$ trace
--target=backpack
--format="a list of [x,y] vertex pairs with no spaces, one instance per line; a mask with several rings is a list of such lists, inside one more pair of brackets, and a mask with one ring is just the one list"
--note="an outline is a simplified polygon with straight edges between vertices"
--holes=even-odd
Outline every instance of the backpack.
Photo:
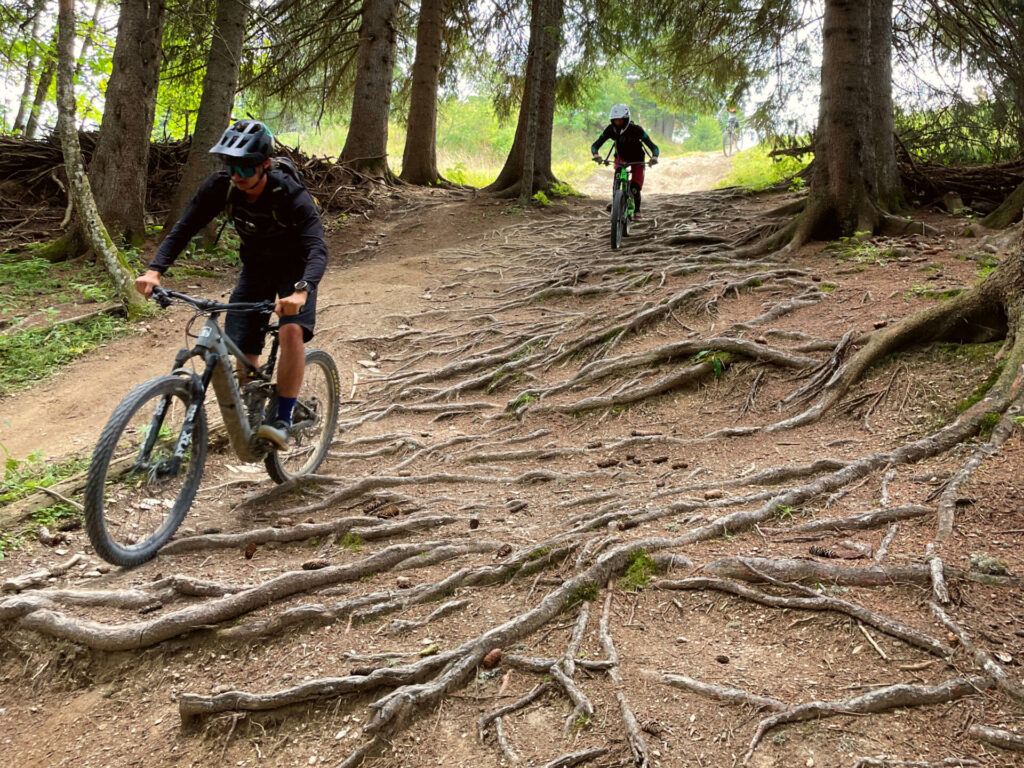
[[[268,171],[278,170],[301,186],[311,197],[318,215],[322,214],[322,207],[318,198],[308,188],[300,171],[290,158],[283,156],[271,157],[272,162]],[[224,208],[225,219],[218,231],[214,242],[215,246],[219,240],[224,228],[232,216],[233,205],[230,198],[235,187],[229,186]],[[277,209],[271,208],[271,214],[280,227],[286,226],[278,216]]]
[[318,199],[309,188],[300,172],[294,163],[290,158],[284,156],[272,157],[272,161],[271,170],[280,170],[299,184],[308,192],[312,198],[318,214],[322,213],[322,207]]

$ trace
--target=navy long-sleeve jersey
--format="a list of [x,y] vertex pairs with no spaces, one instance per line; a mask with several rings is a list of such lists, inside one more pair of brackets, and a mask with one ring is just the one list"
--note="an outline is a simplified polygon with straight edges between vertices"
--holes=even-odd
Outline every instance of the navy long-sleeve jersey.
[[315,287],[323,276],[327,263],[327,249],[320,217],[312,197],[302,184],[283,171],[273,168],[267,171],[267,185],[257,200],[249,201],[242,192],[234,188],[227,173],[222,170],[209,177],[199,189],[184,214],[161,244],[149,267],[162,273],[170,267],[192,238],[220,213],[226,212],[239,235],[241,242],[240,255],[245,271],[254,279],[306,280]]
[[660,151],[643,128],[631,121],[622,131],[611,124],[606,127],[598,139],[591,147],[592,154],[598,153],[603,144],[608,140],[612,140],[616,142],[615,156],[629,162],[643,162],[646,156],[643,149],[644,144],[650,149],[653,156],[657,157]]

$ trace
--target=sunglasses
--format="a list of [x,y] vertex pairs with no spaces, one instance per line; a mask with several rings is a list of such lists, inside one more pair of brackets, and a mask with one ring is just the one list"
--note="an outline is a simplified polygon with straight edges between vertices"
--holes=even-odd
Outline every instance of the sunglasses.
[[243,166],[228,164],[226,167],[230,176],[236,174],[242,178],[247,179],[255,175],[257,170],[257,166]]

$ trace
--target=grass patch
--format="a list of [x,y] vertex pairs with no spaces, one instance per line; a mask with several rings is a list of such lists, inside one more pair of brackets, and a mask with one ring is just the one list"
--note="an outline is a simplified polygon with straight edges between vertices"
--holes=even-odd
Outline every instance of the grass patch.
[[0,503],[6,504],[26,497],[33,494],[43,487],[49,487],[67,478],[83,472],[89,466],[89,461],[84,459],[76,459],[56,464],[46,462],[39,451],[32,452],[25,460],[18,460],[10,456],[6,449],[0,444],[6,455],[3,479],[0,483]]
[[972,393],[962,400],[956,405],[956,413],[963,413],[980,401],[991,390],[1004,368],[1006,362],[1000,362],[994,367],[987,380],[978,386]]
[[114,294],[105,270],[97,264],[53,264],[42,258],[30,258],[25,260],[8,262],[0,260],[0,318],[11,320],[25,315],[41,306],[51,307],[59,304],[89,302],[105,302],[114,299]]
[[362,539],[357,535],[350,533],[346,533],[339,544],[343,548],[348,549],[354,552],[359,552],[362,548]]
[[524,392],[517,397],[508,407],[509,410],[517,410],[521,407],[534,403],[537,399],[536,395],[532,394],[529,392]]
[[953,289],[936,289],[926,284],[914,284],[905,294],[905,298],[925,298],[943,300],[948,300],[957,296],[962,293],[964,289],[955,288]]
[[897,260],[898,256],[891,248],[883,249],[869,239],[870,232],[857,232],[851,237],[843,237],[828,244],[825,249],[836,256],[839,261],[850,261],[860,264],[873,264],[879,266],[884,266]]
[[49,328],[35,329],[0,338],[0,395],[22,389],[50,376],[58,369],[85,354],[129,332],[130,325],[122,318],[103,315],[83,322]]
[[639,591],[647,586],[655,570],[655,563],[648,555],[645,549],[641,548],[631,553],[628,565],[624,574],[619,580],[619,586],[626,591]]
[[759,191],[789,179],[809,165],[812,155],[805,155],[806,161],[790,157],[769,158],[770,147],[762,144],[741,152],[733,158],[731,173],[718,183],[718,187],[740,186],[755,191]]
[[570,600],[572,603],[584,601],[589,602],[597,600],[599,596],[599,590],[596,584],[592,583],[586,583],[577,588],[571,595]]
[[[52,486],[65,479],[80,473],[88,467],[88,460],[74,459],[59,463],[47,463],[40,452],[34,452],[25,460],[13,459],[0,444],[6,455],[3,477],[0,481],[0,504],[8,504],[36,493],[40,488]],[[0,560],[4,559],[6,552],[19,548],[39,525],[60,529],[71,519],[81,519],[81,513],[70,505],[60,502],[34,512],[31,525],[16,531],[0,532]]]
[[1002,414],[998,412],[990,412],[984,417],[979,430],[979,435],[984,438],[990,437],[992,432],[1002,418]]

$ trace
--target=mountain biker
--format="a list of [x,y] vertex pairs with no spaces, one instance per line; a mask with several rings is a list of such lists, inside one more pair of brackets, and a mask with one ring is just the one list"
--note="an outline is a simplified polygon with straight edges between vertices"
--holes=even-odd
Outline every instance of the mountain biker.
[[657,164],[660,151],[643,128],[630,120],[630,114],[628,106],[624,104],[616,104],[611,109],[609,115],[610,123],[591,147],[592,156],[595,161],[600,161],[599,151],[604,143],[609,140],[615,140],[615,162],[631,165],[631,189],[635,203],[634,219],[640,219],[641,193],[644,181],[644,161],[646,156],[643,148],[644,144],[651,150],[652,156],[650,162],[652,166]]
[[[728,116],[722,129],[727,132],[731,132],[731,142],[738,151],[739,146],[740,130],[740,122],[736,105],[730,105],[728,108]],[[721,123],[723,112],[726,108],[722,108],[715,117]]]
[[[230,298],[231,303],[276,300],[274,311],[279,317],[280,362],[277,377],[278,411],[274,419],[260,427],[258,436],[286,448],[293,410],[302,382],[305,364],[305,344],[313,337],[316,309],[316,288],[324,273],[328,257],[321,220],[314,200],[296,173],[288,171],[289,166],[271,159],[274,141],[269,129],[260,121],[241,120],[228,127],[210,151],[225,163],[226,169],[213,174],[201,186],[180,220],[175,224],[143,274],[136,281],[136,289],[148,298],[160,283],[161,277],[196,234],[223,211],[231,220],[241,240],[242,271]],[[224,329],[255,367],[265,342],[266,317],[257,313],[227,312]]]

